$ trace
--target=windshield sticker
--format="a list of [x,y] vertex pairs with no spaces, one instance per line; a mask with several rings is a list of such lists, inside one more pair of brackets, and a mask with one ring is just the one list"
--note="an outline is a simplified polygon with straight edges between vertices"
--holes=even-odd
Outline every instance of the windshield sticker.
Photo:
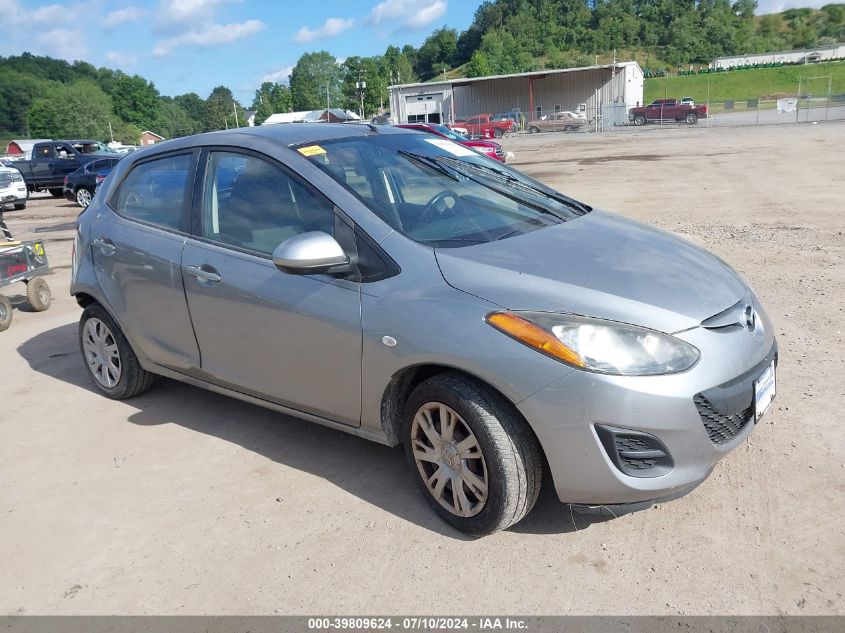
[[312,145],[310,146],[302,147],[298,149],[298,152],[307,157],[326,154],[327,153],[325,149],[318,145]]
[[432,144],[445,151],[455,156],[476,156],[475,152],[470,149],[446,139],[436,138],[426,138],[425,141]]

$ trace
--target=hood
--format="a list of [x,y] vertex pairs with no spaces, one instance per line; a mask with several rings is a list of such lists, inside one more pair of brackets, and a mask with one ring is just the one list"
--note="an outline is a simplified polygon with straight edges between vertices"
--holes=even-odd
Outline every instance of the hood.
[[509,309],[572,313],[634,324],[669,333],[691,328],[739,301],[747,292],[747,283],[721,259],[678,237],[606,212],[594,211],[586,215],[559,225],[491,243],[455,249],[435,249],[436,257],[444,278],[451,286]]
[[497,142],[481,140],[474,139],[470,139],[465,141],[460,141],[461,144],[472,147],[481,147],[495,150],[501,146]]

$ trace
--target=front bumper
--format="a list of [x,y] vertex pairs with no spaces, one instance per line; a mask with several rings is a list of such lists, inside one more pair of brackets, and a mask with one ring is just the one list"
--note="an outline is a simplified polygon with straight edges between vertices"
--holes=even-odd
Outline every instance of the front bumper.
[[[678,374],[649,377],[626,377],[574,371],[519,403],[518,408],[535,431],[545,452],[558,497],[562,502],[585,506],[617,506],[622,513],[631,504],[648,505],[685,494],[704,481],[722,457],[746,439],[755,427],[753,408],[749,419],[737,422],[754,400],[754,382],[777,357],[777,348],[768,319],[764,317],[755,334],[741,328],[718,332],[699,327],[676,336],[694,344],[703,354],[694,368]],[[628,474],[619,466],[619,458],[599,435],[608,428],[621,433],[630,431],[633,437],[657,438],[655,445],[646,447],[664,449],[670,457],[670,466]],[[719,436],[705,425],[706,415],[731,422],[728,434],[721,426]],[[702,409],[700,396],[707,395],[710,409]]]

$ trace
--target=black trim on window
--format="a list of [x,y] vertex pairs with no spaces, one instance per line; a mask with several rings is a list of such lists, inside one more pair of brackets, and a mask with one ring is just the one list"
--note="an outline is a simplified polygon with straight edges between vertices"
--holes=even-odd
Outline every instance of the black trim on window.
[[181,156],[191,156],[188,181],[191,181],[191,173],[196,177],[200,148],[188,148],[180,150],[158,153],[134,162],[127,170],[114,188],[111,196],[105,203],[114,213],[123,219],[145,226],[151,227],[168,232],[181,235],[190,235],[190,228],[191,210],[193,205],[194,193],[193,188],[186,187],[182,208],[180,212],[180,221],[178,230],[172,227],[145,221],[125,215],[118,210],[118,201],[120,193],[128,176],[136,169],[141,166],[156,161]]

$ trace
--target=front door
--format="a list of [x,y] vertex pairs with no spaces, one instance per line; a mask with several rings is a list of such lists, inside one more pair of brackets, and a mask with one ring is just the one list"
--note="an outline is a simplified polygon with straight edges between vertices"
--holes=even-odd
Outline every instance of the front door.
[[187,300],[201,354],[202,377],[206,380],[305,412],[357,426],[360,422],[362,332],[360,316],[360,284],[322,275],[292,275],[278,270],[270,256],[278,244],[290,237],[311,230],[334,234],[336,218],[332,204],[280,165],[259,155],[226,151],[210,151],[204,159],[206,169],[199,223],[195,229],[196,237],[187,242],[182,260]]
[[199,364],[199,355],[188,313],[181,273],[181,258],[186,238],[183,228],[187,228],[195,162],[190,152],[143,162],[134,167],[125,179],[112,203],[116,212],[105,211],[98,216],[92,227],[92,250],[97,279],[106,299],[136,351],[158,364],[180,371],[196,368]]

